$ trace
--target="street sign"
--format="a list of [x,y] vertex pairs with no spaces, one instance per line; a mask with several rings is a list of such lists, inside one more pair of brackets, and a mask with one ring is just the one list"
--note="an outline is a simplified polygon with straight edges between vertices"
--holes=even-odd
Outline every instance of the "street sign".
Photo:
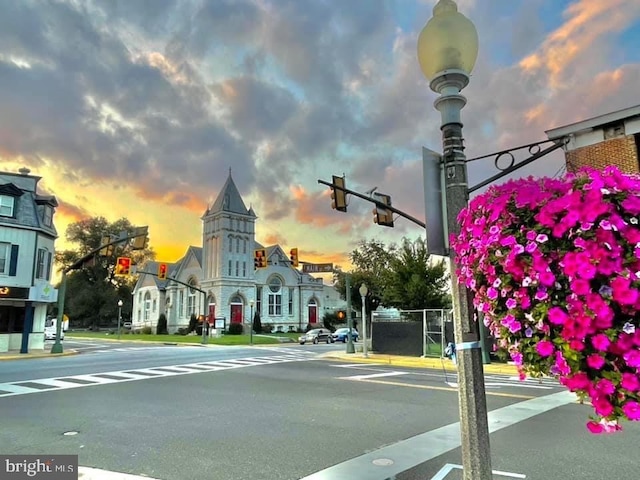
[[333,272],[333,263],[322,263],[318,264],[305,263],[303,266],[303,273],[329,273]]

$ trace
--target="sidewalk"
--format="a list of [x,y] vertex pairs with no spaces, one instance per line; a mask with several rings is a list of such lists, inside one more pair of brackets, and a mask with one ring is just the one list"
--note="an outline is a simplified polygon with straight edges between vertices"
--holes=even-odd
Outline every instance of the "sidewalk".
[[[448,371],[457,371],[457,366],[450,359],[434,357],[412,357],[371,353],[365,358],[361,352],[350,354],[343,352],[328,352],[322,355],[325,359],[326,358],[357,363],[382,364],[403,367],[417,368],[444,369]],[[501,374],[518,375],[517,368],[512,364],[494,362],[494,363],[482,365],[485,373]]]
[[24,354],[15,351],[7,352],[0,353],[0,361],[9,360],[15,360],[37,358],[47,358],[60,357],[74,355],[80,353],[76,350],[72,349],[64,350],[63,353],[57,354],[53,354],[50,352],[50,348],[46,348],[43,350],[38,350],[34,352],[32,351],[28,353]]

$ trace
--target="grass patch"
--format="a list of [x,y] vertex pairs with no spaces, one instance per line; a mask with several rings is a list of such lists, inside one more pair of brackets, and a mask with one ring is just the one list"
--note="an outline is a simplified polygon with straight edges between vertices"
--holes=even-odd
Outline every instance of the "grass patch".
[[[120,341],[141,341],[170,343],[191,344],[202,344],[202,336],[186,335],[164,335],[123,333],[120,337]],[[243,334],[241,335],[224,335],[218,338],[212,337],[207,338],[207,344],[224,345],[250,345],[250,334]],[[275,344],[282,343],[279,338],[292,338],[295,342],[300,334],[294,334],[285,333],[281,334],[253,334],[253,344]],[[117,338],[117,334],[106,331],[93,332],[91,331],[70,331],[66,333],[66,338],[83,338],[106,339],[112,340]]]

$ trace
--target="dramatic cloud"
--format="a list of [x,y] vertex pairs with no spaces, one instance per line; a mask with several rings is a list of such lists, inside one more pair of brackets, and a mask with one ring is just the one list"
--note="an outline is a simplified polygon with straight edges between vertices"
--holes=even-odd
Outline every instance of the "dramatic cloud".
[[[424,219],[421,146],[440,150],[440,115],[433,107],[434,95],[416,63],[416,38],[431,14],[435,0],[321,2],[314,0],[148,0],[76,1],[0,0],[0,158],[7,169],[31,168],[61,203],[56,220],[61,234],[68,222],[91,215],[134,217],[155,226],[154,242],[172,253],[179,252],[178,237],[186,245],[200,242],[200,215],[217,194],[230,172],[246,202],[258,213],[258,241],[295,245],[314,257],[344,259],[359,239],[375,236],[389,242],[422,234],[420,227],[400,218],[394,230],[373,226],[370,202],[351,197],[347,214],[330,210],[329,189],[316,181],[345,174],[348,188],[361,192],[374,189],[392,196],[394,205],[419,219]],[[546,129],[640,103],[638,57],[640,3],[636,0],[512,0],[458,0],[459,9],[476,23],[480,40],[480,55],[469,85],[464,91],[469,103],[462,112],[467,155],[471,157],[543,139]],[[556,174],[562,166],[562,155],[558,153],[517,173]],[[470,179],[473,184],[497,172],[489,159],[470,164]]]

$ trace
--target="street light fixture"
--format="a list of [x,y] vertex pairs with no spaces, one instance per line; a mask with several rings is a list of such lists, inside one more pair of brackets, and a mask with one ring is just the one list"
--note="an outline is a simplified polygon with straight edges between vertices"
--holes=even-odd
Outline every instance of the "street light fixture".
[[253,337],[254,319],[253,315],[254,299],[250,300],[250,310],[251,314],[250,321],[250,345],[253,345]]
[[359,292],[361,296],[362,310],[362,321],[363,343],[363,355],[365,358],[368,357],[367,330],[366,305],[365,300],[366,302],[366,296],[368,292],[368,288],[367,288],[366,284],[362,283],[359,289]]
[[[468,205],[468,184],[462,132],[461,111],[467,100],[460,92],[469,83],[469,75],[475,64],[478,51],[478,38],[476,29],[472,22],[458,11],[456,3],[452,0],[440,0],[433,8],[433,15],[418,37],[418,60],[423,73],[430,82],[430,88],[440,95],[434,102],[434,107],[441,112],[448,233],[455,235],[459,233],[458,213]],[[450,270],[452,277],[455,335],[456,340],[461,439],[464,480],[492,480],[492,474],[483,365],[477,323],[474,319],[473,306],[465,286],[457,284],[455,254],[450,250]]]
[[118,340],[120,339],[121,331],[121,317],[122,319],[121,313],[123,302],[122,300],[118,300],[118,304],[117,302],[118,308]]

